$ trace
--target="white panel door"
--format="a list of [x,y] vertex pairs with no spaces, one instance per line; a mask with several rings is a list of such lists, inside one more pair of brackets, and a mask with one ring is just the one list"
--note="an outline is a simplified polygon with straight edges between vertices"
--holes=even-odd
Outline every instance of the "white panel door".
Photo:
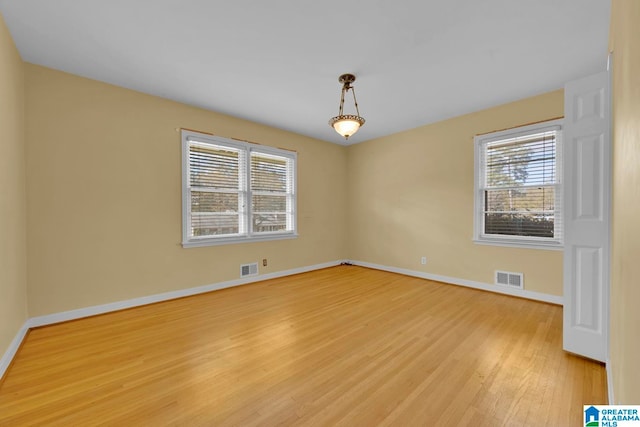
[[607,71],[566,84],[565,89],[564,149],[563,157],[565,200],[564,303],[563,347],[567,351],[604,362],[608,355],[610,215],[611,158],[609,79]]

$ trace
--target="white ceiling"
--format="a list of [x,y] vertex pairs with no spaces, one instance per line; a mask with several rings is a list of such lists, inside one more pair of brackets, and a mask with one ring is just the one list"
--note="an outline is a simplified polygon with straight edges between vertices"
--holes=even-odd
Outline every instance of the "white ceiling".
[[[26,61],[344,145],[344,140],[327,125],[328,118],[337,115],[340,89],[338,75],[349,72],[357,75],[355,86],[361,114],[368,122],[349,140],[351,144],[560,88],[565,82],[606,69],[610,0],[323,0],[222,1],[211,0],[0,0],[0,9],[21,54]],[[345,113],[351,113],[352,104],[346,104]]]

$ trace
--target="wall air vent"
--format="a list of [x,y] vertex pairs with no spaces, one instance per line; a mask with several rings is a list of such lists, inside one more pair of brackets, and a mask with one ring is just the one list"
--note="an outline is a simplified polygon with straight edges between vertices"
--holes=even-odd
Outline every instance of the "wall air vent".
[[240,268],[240,273],[241,277],[254,276],[258,274],[258,266],[257,261],[256,263],[246,264],[241,265]]
[[500,285],[506,286],[514,288],[523,289],[523,273],[517,273],[502,271],[495,271],[495,284]]

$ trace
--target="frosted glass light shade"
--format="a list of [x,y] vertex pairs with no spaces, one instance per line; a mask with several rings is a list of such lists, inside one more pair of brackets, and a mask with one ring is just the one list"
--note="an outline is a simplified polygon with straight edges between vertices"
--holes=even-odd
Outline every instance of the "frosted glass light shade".
[[360,127],[364,124],[365,120],[364,118],[354,115],[340,115],[332,118],[329,123],[336,131],[339,134],[347,139],[358,131]]

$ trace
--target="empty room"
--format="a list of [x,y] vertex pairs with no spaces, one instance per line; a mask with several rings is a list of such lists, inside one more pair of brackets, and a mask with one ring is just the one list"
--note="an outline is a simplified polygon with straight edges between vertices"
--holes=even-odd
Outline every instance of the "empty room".
[[0,426],[52,425],[179,426],[462,426],[605,425],[618,421],[639,422],[629,415],[640,402],[640,262],[640,0],[449,1],[343,2],[280,1],[267,2],[0,0]]

